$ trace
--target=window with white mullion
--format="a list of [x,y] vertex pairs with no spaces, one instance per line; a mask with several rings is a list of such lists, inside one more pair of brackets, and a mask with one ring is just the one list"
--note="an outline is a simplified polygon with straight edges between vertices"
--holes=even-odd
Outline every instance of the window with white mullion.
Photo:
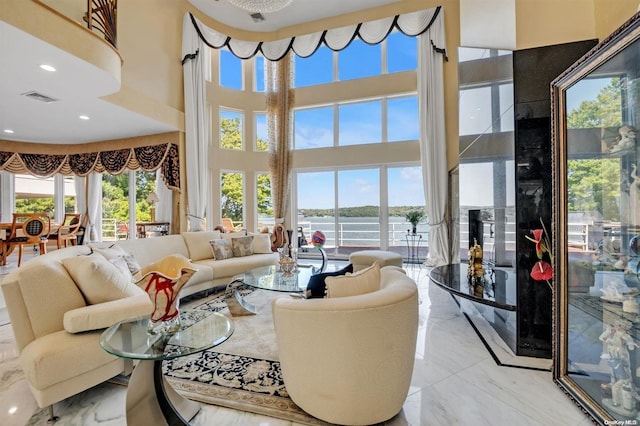
[[387,132],[388,124],[388,97],[383,97],[381,104],[381,142],[384,143],[388,142],[388,130]]
[[381,74],[384,74],[383,75],[388,73],[387,60],[387,48],[388,44],[386,38],[381,44]]

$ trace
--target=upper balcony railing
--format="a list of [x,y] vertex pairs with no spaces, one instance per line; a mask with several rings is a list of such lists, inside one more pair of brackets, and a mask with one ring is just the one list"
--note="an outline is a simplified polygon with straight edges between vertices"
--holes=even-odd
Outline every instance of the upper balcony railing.
[[87,23],[88,28],[93,31],[94,30],[102,34],[106,41],[108,42],[117,49],[117,0],[87,0],[87,12],[84,19]]

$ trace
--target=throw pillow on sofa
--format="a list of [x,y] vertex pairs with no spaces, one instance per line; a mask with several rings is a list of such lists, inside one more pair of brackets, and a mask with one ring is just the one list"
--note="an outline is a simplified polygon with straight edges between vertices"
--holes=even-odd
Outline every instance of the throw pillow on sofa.
[[135,275],[136,273],[140,271],[141,267],[140,265],[133,255],[120,247],[114,244],[107,247],[102,247],[90,246],[93,253],[99,254],[103,256],[108,260],[121,259],[125,261],[131,275]]
[[346,297],[369,293],[380,289],[380,268],[377,262],[371,266],[353,274],[343,276],[331,277],[326,277],[327,298]]
[[141,294],[145,293],[128,279],[112,264],[107,259],[94,256],[78,256],[67,258],[62,260],[63,265],[78,287],[88,304],[98,304]]
[[331,272],[320,273],[312,275],[309,280],[306,291],[306,298],[324,298],[326,294],[326,277],[334,277],[338,276],[345,275],[353,272],[353,264],[350,264],[342,269],[337,271]]
[[271,246],[270,235],[267,233],[249,234],[253,236],[253,254],[268,254],[273,253],[271,250]]
[[242,236],[244,237],[231,238],[231,244],[232,248],[234,257],[238,257],[249,256],[254,254],[253,249],[253,242],[254,236]]
[[233,257],[233,251],[231,243],[231,240],[225,239],[214,239],[209,242],[211,251],[213,255],[214,260],[222,260],[227,259]]

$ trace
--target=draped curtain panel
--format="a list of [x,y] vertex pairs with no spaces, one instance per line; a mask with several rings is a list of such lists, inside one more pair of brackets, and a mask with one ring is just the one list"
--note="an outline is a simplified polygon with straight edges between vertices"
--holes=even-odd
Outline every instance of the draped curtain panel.
[[424,263],[429,266],[437,266],[449,263],[449,239],[447,214],[448,210],[448,176],[446,152],[445,113],[443,75],[443,63],[446,59],[445,46],[444,16],[441,11],[427,31],[418,37],[418,90],[420,133],[420,153],[426,206],[429,222],[429,254]]
[[156,173],[156,193],[158,196],[159,200],[156,204],[155,209],[155,217],[158,222],[169,222],[171,225],[172,219],[172,213],[173,199],[172,192],[164,183],[162,179],[160,169]]
[[[88,219],[86,214],[87,212],[87,177],[74,177],[74,184],[76,195],[76,212],[86,213],[82,217],[82,225],[87,229]],[[83,244],[88,244],[88,238],[82,238]]]
[[[272,202],[276,219],[284,219],[288,208],[290,197],[291,154],[293,141],[293,120],[294,92],[291,86],[293,81],[292,68],[292,56],[288,56],[285,60],[275,62],[271,61],[267,64],[266,100],[267,106],[267,125],[269,144],[269,164],[271,175]],[[285,228],[289,221],[285,220]]]
[[209,145],[211,141],[210,130],[210,116],[206,96],[206,82],[210,80],[211,70],[211,53],[191,23],[190,14],[185,14],[183,21],[182,59],[184,82],[185,112],[185,133],[186,147],[185,152],[187,183],[187,214],[190,231],[204,231],[205,219],[207,211],[207,201],[211,197],[209,191],[211,175],[208,165],[209,157]]
[[0,151],[0,169],[12,173],[30,174],[42,177],[48,177],[58,174],[67,175],[86,176],[92,173],[100,173],[121,174],[125,169],[153,171],[161,167],[163,178],[167,186],[173,190],[180,190],[179,158],[177,145],[170,143],[133,148],[74,154],[38,154]]
[[85,240],[89,240],[86,242],[97,242],[102,241],[102,173],[90,173],[86,178],[86,186],[87,184],[85,195],[87,200],[85,216],[87,223],[87,228],[85,232]]

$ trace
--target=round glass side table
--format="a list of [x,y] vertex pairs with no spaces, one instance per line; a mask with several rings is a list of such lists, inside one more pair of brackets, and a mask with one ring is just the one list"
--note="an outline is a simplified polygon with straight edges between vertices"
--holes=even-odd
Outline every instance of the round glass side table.
[[229,338],[234,330],[233,322],[222,314],[213,312],[184,310],[181,314],[182,326],[179,331],[171,335],[153,334],[147,333],[148,317],[119,322],[105,330],[100,339],[100,344],[105,351],[121,358],[139,360],[129,380],[126,399],[126,417],[128,426],[143,425],[187,425],[200,409],[200,404],[183,397],[173,389],[162,373],[162,361],[189,355],[203,351],[220,344]]

